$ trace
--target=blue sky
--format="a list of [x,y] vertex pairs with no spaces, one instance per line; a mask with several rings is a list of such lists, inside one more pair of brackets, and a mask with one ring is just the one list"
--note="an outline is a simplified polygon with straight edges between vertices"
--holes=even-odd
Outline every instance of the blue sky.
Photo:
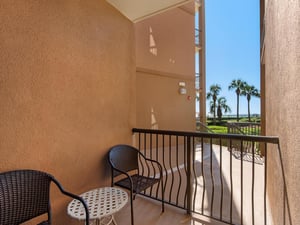
[[[260,45],[259,40],[260,36],[259,29],[259,0],[205,0],[206,20],[206,87],[208,92],[210,84],[219,84],[222,89],[220,95],[226,97],[228,104],[232,110],[232,114],[236,114],[236,95],[234,91],[228,91],[228,86],[233,79],[241,79],[260,90]],[[250,105],[251,113],[260,113],[260,98],[251,97]],[[243,95],[240,99],[240,114],[247,114],[247,100]],[[207,100],[207,111],[209,110]]]

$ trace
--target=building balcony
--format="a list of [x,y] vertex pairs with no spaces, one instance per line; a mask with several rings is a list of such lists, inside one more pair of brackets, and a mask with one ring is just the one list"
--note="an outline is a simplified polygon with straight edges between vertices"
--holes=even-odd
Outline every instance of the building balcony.
[[[34,169],[48,172],[58,178],[66,189],[79,194],[91,189],[110,185],[110,171],[106,157],[109,147],[120,143],[133,144],[148,155],[156,156],[156,147],[163,149],[159,159],[165,167],[165,185],[175,192],[166,191],[166,212],[161,215],[157,201],[138,196],[135,202],[135,217],[137,224],[148,224],[186,223],[194,224],[195,220],[190,218],[188,212],[194,217],[201,214],[209,220],[220,219],[220,210],[224,211],[221,216],[227,223],[252,224],[254,219],[259,225],[263,213],[263,224],[270,224],[268,216],[271,212],[275,225],[296,224],[300,220],[299,205],[299,122],[299,106],[295,100],[300,95],[299,82],[299,34],[297,1],[268,1],[260,1],[265,28],[260,27],[263,41],[261,78],[262,104],[262,134],[280,136],[282,150],[279,144],[279,139],[245,136],[245,142],[263,142],[267,147],[256,151],[255,145],[246,151],[242,140],[238,138],[241,147],[234,150],[236,143],[219,144],[220,139],[233,139],[238,136],[203,135],[196,132],[194,136],[179,137],[175,132],[168,134],[141,133],[142,140],[137,139],[139,135],[136,131],[133,142],[131,127],[159,128],[175,130],[195,130],[195,59],[195,48],[194,15],[181,7],[175,7],[145,20],[134,23],[106,1],[91,0],[87,1],[2,1],[0,9],[1,21],[0,72],[0,136],[1,172],[18,169]],[[53,191],[53,224],[73,224],[77,222],[68,217],[65,209],[68,201]],[[128,207],[115,216],[119,224],[128,224]],[[186,82],[187,95],[179,95],[178,82]],[[148,140],[157,136],[165,140],[158,145]],[[205,98],[205,89],[199,87],[199,93]],[[263,163],[256,162],[257,152]],[[200,78],[205,78],[205,73],[200,71]],[[152,34],[154,43],[148,43]],[[241,209],[242,198],[246,205]],[[205,121],[205,105],[204,113],[200,115]],[[200,33],[206,33],[203,26]],[[201,68],[205,71],[205,62]],[[269,199],[272,211],[268,207]],[[223,189],[223,202],[221,195]]]

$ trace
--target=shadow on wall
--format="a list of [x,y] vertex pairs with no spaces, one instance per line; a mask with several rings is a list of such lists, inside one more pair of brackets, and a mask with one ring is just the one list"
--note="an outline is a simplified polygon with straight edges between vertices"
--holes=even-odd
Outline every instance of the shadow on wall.
[[150,25],[149,30],[149,51],[152,55],[157,56],[158,53],[156,44],[153,34],[152,28]]
[[155,114],[153,107],[151,107],[151,129],[158,129],[158,124],[156,119]]

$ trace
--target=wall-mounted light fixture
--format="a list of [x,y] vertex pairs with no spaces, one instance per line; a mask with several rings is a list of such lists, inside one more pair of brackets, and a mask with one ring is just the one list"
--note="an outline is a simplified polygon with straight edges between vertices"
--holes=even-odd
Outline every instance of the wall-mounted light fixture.
[[184,95],[187,93],[186,87],[185,86],[185,82],[179,82],[179,91],[178,89],[179,93],[179,94]]

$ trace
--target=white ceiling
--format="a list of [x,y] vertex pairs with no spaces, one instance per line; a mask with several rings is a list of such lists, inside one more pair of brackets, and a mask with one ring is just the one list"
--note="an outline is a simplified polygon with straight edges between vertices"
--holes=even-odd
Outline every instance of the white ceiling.
[[137,22],[144,19],[172,8],[180,6],[190,2],[194,2],[194,0],[105,0],[108,2],[121,12],[124,15],[129,19],[134,22]]

